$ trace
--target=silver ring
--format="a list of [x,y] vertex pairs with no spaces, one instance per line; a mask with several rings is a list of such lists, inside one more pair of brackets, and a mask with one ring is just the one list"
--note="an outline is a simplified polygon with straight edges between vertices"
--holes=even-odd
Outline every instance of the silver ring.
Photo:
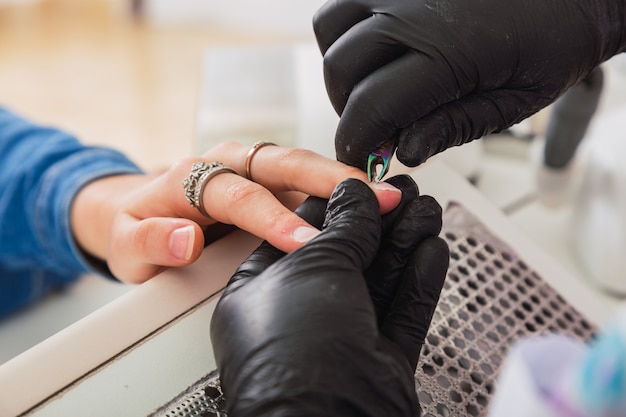
[[192,165],[190,174],[183,180],[182,184],[185,191],[185,196],[191,206],[195,207],[205,216],[210,218],[204,206],[202,195],[205,187],[210,179],[222,173],[237,173],[232,169],[225,166],[220,162],[216,161],[210,163],[202,162],[197,162]]
[[279,146],[273,142],[263,141],[258,141],[253,144],[251,148],[247,154],[245,161],[245,177],[251,181],[253,181],[251,173],[251,162],[253,157],[257,151],[263,147],[268,146]]

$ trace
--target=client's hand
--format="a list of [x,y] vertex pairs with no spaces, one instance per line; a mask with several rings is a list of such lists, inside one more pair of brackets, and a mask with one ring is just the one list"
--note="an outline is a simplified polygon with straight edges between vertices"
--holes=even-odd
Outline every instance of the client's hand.
[[430,196],[418,196],[417,188],[409,177],[403,176],[389,180],[403,191],[403,200],[396,209],[382,217],[375,197],[367,185],[357,180],[346,180],[339,184],[328,203],[322,199],[310,198],[296,211],[312,224],[319,225],[326,211],[322,232],[303,247],[287,255],[264,242],[240,267],[230,281],[214,313],[211,325],[211,336],[229,413],[231,417],[254,416],[415,416],[419,409],[414,382],[414,371],[444,280],[449,258],[447,244],[437,236],[441,227],[441,208]]
[[[76,239],[84,250],[92,255],[106,260],[113,274],[123,281],[135,283],[142,282],[154,276],[167,267],[188,265],[198,259],[205,244],[204,233],[211,234],[211,229],[220,224],[234,225],[266,240],[287,253],[301,246],[320,231],[293,213],[292,209],[298,206],[307,195],[328,198],[337,184],[348,177],[366,180],[366,174],[357,169],[305,150],[266,146],[257,150],[252,161],[249,156],[250,147],[231,142],[216,146],[200,157],[184,159],[160,175],[123,175],[104,178],[87,185],[77,196],[72,209],[72,226]],[[186,199],[182,181],[190,176],[193,163],[219,161],[236,172],[221,173],[205,181],[200,197],[208,216],[204,215]],[[380,206],[376,213],[387,212],[397,205],[401,197],[399,190],[381,183],[374,189]],[[248,166],[247,170],[254,180],[246,178],[246,161]]]

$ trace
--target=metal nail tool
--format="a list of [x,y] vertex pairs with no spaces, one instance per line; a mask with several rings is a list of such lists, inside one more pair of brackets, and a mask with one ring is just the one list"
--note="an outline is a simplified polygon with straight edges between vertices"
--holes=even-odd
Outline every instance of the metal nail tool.
[[386,175],[389,170],[390,165],[390,161],[398,145],[397,138],[392,137],[379,146],[378,148],[369,155],[367,165],[367,174],[370,182],[380,182],[382,178]]

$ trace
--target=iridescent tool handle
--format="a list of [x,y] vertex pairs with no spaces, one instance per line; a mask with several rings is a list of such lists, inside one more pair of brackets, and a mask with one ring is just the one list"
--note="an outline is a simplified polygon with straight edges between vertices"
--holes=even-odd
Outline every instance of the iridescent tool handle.
[[[374,151],[369,155],[367,165],[367,174],[370,182],[379,182],[387,173],[389,171],[390,161],[398,145],[397,138],[394,137],[389,139],[382,144]],[[381,170],[378,170],[379,166]]]

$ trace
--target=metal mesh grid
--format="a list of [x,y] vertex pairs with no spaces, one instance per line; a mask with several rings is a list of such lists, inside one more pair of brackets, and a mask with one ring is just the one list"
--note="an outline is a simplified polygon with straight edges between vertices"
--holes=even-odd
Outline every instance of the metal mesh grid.
[[[447,277],[416,372],[416,387],[424,417],[460,417],[485,415],[494,389],[495,380],[508,348],[518,338],[531,334],[554,332],[571,335],[583,340],[590,340],[596,330],[551,287],[504,243],[498,239],[468,211],[458,204],[452,203],[445,212],[442,235],[450,247],[451,261]],[[177,417],[224,417],[223,399],[218,377],[214,371],[152,416]]]
[[495,378],[510,345],[519,338],[526,335],[556,332],[587,340],[593,336],[595,329],[551,287],[504,243],[491,234],[486,227],[459,204],[451,204],[446,211],[442,234],[450,247],[451,261],[447,277],[416,372],[416,386],[424,417],[447,416],[485,416],[494,387]]
[[181,393],[166,405],[153,413],[150,417],[225,417],[228,415],[224,411],[224,398],[221,389],[217,371],[212,371],[190,387]]

